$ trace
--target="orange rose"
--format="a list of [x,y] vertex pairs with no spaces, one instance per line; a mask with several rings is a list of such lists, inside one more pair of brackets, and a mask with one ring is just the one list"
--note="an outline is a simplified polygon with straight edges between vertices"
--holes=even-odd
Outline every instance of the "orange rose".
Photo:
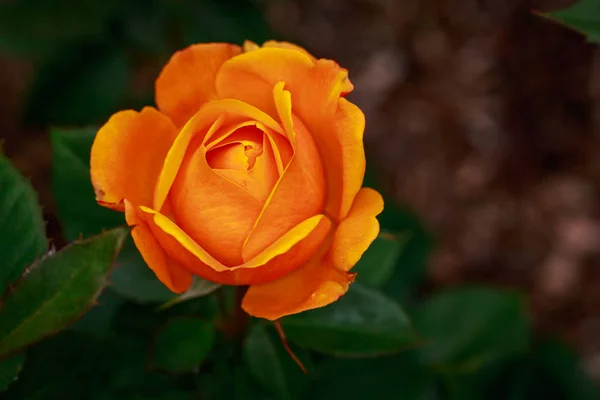
[[156,101],[158,109],[147,107],[140,112],[129,110],[116,113],[98,132],[91,153],[91,178],[100,204],[124,212],[135,242],[147,264],[167,287],[177,293],[188,290],[194,275],[226,285],[250,285],[241,305],[251,315],[273,320],[283,316],[331,304],[346,292],[355,274],[348,273],[378,234],[379,226],[375,216],[383,210],[383,200],[376,190],[361,188],[365,169],[363,141],[364,117],[360,109],[342,97],[353,89],[346,71],[330,60],[316,59],[303,49],[289,43],[267,42],[261,47],[248,41],[243,47],[221,43],[193,45],[174,54],[156,81]]

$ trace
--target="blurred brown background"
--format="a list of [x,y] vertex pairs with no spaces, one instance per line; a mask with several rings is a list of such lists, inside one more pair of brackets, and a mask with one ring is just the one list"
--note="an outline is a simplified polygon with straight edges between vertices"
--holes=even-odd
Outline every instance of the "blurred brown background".
[[[600,381],[600,82],[600,52],[597,46],[586,43],[580,35],[531,14],[531,9],[552,10],[570,4],[568,0],[527,1],[507,0],[420,1],[416,0],[271,0],[260,4],[275,36],[298,42],[319,57],[332,58],[350,70],[350,77],[356,88],[351,97],[367,114],[366,140],[371,161],[383,179],[385,188],[402,204],[415,211],[436,239],[437,247],[429,263],[430,282],[433,286],[473,282],[487,282],[525,289],[530,296],[535,322],[539,329],[559,332],[579,348],[588,371]],[[23,119],[26,96],[39,67],[36,57],[20,57],[0,52],[0,135],[6,152],[40,192],[50,234],[60,246],[61,240],[50,189],[50,155],[47,123]],[[136,56],[127,91],[147,93],[166,56]]]
[[569,5],[570,1],[504,1],[318,0],[272,3],[267,12],[274,29],[306,45],[313,53],[334,58],[349,69],[357,91],[351,97],[367,113],[367,145],[388,186],[397,200],[415,210],[437,239],[438,246],[429,266],[431,280],[438,285],[451,285],[467,281],[490,282],[523,288],[530,292],[536,325],[543,330],[559,330],[577,344],[591,373],[600,379],[600,52],[597,46],[585,43],[581,36],[531,14],[531,9],[552,10]]

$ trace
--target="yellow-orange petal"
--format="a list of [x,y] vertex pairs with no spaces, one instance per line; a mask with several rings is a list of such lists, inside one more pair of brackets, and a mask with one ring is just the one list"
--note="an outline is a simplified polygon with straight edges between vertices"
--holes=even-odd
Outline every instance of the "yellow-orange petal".
[[199,245],[171,220],[165,216],[153,210],[143,207],[140,213],[150,228],[154,236],[170,256],[195,274],[212,281],[230,285],[243,285],[268,282],[285,275],[304,264],[319,248],[330,231],[331,223],[325,215],[316,215],[299,224],[283,236],[275,243],[258,256],[240,265],[230,268],[222,264]]
[[262,48],[280,48],[293,50],[298,51],[304,54],[310,58],[314,62],[318,61],[312,54],[302,47],[292,43],[283,41],[276,41],[272,40],[264,42],[261,47],[254,42],[246,40],[243,45],[243,51],[248,52],[258,50]]
[[339,222],[346,216],[364,178],[365,162],[363,142],[364,116],[358,107],[340,97],[351,91],[353,87],[347,76],[347,71],[331,60],[313,60],[302,52],[285,48],[271,48],[267,47],[241,54],[225,62],[217,75],[216,88],[220,96],[239,99],[266,111],[272,116],[276,115],[275,102],[266,95],[279,82],[285,82],[286,89],[291,93],[294,112],[313,135],[323,159],[324,169],[327,176],[327,202],[324,210]]
[[228,125],[234,125],[244,121],[252,120],[279,134],[284,135],[283,131],[278,123],[271,117],[255,107],[234,99],[207,102],[185,125],[175,140],[167,155],[155,189],[153,208],[160,211],[191,142],[196,137],[201,141],[203,137],[210,137],[222,127],[226,120]]
[[146,107],[140,112],[129,110],[116,113],[99,130],[92,146],[90,159],[91,179],[96,192],[96,197],[100,204],[108,204],[123,211],[123,198],[137,205],[151,205],[155,188],[162,164],[177,134],[176,128],[168,117],[151,107]]
[[[239,185],[263,203],[268,197],[279,177],[277,163],[271,142],[266,134],[255,127],[245,127],[232,135],[207,154],[207,159],[212,169],[218,174]],[[248,158],[249,151],[247,146],[254,146],[256,150],[254,154],[258,154],[252,162],[252,155]],[[247,134],[248,138],[261,140],[256,142],[244,141],[243,137]],[[254,128],[257,132],[248,132]],[[256,135],[258,131],[261,136]]]
[[206,159],[206,150],[200,143],[201,137],[193,140],[174,180],[169,197],[172,207],[172,211],[179,226],[201,246],[220,262],[228,266],[234,266],[242,263],[242,247],[262,209],[262,202],[249,191],[221,175],[210,167]]
[[156,104],[161,111],[170,116],[177,126],[181,127],[193,116],[205,102],[218,99],[214,83],[217,73],[223,63],[241,52],[240,46],[224,43],[209,43],[192,45],[175,53],[164,67],[156,82]]
[[250,285],[242,302],[242,307],[247,313],[256,317],[276,320],[284,316],[324,306],[334,302],[347,291],[350,284],[354,279],[354,274],[349,274],[335,268],[327,257],[315,257],[293,272],[278,280],[263,284]]
[[318,61],[313,55],[304,48],[295,44],[289,42],[281,41],[277,41],[271,40],[263,43],[262,48],[278,48],[289,49],[301,52],[310,58],[314,62]]
[[272,243],[279,237],[301,221],[322,211],[325,202],[326,184],[321,159],[312,137],[300,121],[292,116],[292,107],[289,92],[283,90],[282,85],[277,85],[274,90],[275,99],[280,118],[294,149],[294,154],[289,164],[265,203],[252,231],[243,246],[242,255],[244,260],[250,259]]
[[193,277],[191,272],[180,265],[167,255],[149,229],[143,218],[139,218],[135,207],[125,199],[125,214],[128,225],[133,226],[132,235],[134,241],[144,260],[160,281],[172,291],[176,293],[180,293],[186,291],[190,287]]
[[287,82],[291,80],[308,82],[308,73],[315,64],[310,57],[303,53],[295,50],[275,48],[263,48],[242,54],[225,62],[217,74],[215,84],[218,95],[222,98],[229,98],[238,99],[262,110],[273,117],[278,116],[273,99],[272,89],[277,82]]
[[281,279],[261,285],[251,285],[241,305],[245,311],[254,316],[274,320],[287,315],[325,306],[335,301],[346,292],[355,275],[348,272],[360,258],[379,232],[379,225],[375,217],[383,210],[383,201],[378,192],[364,187],[357,196],[347,217],[338,227],[330,244],[303,266]]
[[[333,119],[329,124],[320,125],[316,120],[312,122],[316,127],[316,140],[321,151],[326,154],[324,163],[326,168],[332,168],[337,165],[337,169],[329,171],[327,177],[330,182],[338,182],[329,188],[328,194],[329,198],[327,209],[340,221],[347,216],[353,201],[362,186],[366,167],[366,163],[363,140],[363,135],[365,127],[365,117],[361,110],[354,104],[343,98],[339,98],[336,103]],[[322,123],[327,119],[323,116]],[[329,134],[325,133],[330,129]]]
[[379,232],[379,225],[376,216],[382,212],[384,204],[382,196],[375,190],[368,188],[362,188],[357,195],[348,216],[340,223],[335,233],[329,250],[331,259],[335,267],[343,271],[349,271],[359,260],[370,245],[375,239]]
[[249,40],[245,40],[242,47],[243,48],[243,52],[247,52],[257,50],[261,47],[254,42]]

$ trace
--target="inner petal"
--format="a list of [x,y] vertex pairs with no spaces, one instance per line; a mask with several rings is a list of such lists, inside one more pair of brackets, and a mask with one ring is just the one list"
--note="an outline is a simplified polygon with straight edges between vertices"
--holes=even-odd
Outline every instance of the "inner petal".
[[214,172],[243,188],[262,202],[266,200],[279,177],[279,171],[271,142],[265,133],[255,125],[241,126],[221,140],[212,143],[207,146],[206,161]]
[[207,153],[207,161],[210,167],[214,169],[224,169],[247,170],[248,161],[245,152],[244,145],[240,143],[233,143],[218,147]]
[[260,131],[256,126],[245,126],[237,130],[225,139],[214,146],[207,151],[207,163],[214,169],[222,169],[249,170],[254,167],[257,158],[263,154],[263,150],[264,132]]

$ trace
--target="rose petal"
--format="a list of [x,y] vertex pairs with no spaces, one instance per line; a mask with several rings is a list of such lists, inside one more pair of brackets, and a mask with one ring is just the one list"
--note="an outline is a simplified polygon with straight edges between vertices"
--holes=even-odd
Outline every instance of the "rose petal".
[[210,43],[193,45],[175,53],[163,69],[156,81],[156,103],[161,111],[170,116],[177,126],[181,127],[195,114],[202,105],[208,101],[218,99],[214,82],[218,71],[223,63],[241,52],[240,46],[223,43]]
[[[235,133],[207,153],[207,160],[213,171],[242,187],[263,203],[268,197],[279,177],[278,168],[271,142],[267,137],[267,134],[254,127],[245,127]],[[258,155],[249,166],[247,145],[255,148]],[[245,137],[254,139],[256,142],[244,140]],[[253,128],[256,132],[247,132]]]
[[165,159],[163,168],[160,174],[154,195],[153,208],[160,211],[180,167],[191,141],[197,136],[201,142],[205,136],[210,137],[222,127],[226,120],[228,125],[234,125],[249,120],[256,121],[279,134],[285,135],[280,126],[273,118],[256,108],[237,100],[228,99],[208,102],[187,122],[175,140]]
[[334,235],[330,248],[330,255],[334,265],[339,269],[344,271],[348,271],[359,261],[363,254],[375,239],[379,232],[379,225],[376,216],[382,212],[384,204],[382,196],[375,190],[368,188],[362,188],[357,195],[348,216],[340,223]]
[[[326,169],[328,181],[332,183],[334,187],[329,186],[328,197],[328,210],[340,220],[344,219],[348,214],[351,205],[356,195],[362,186],[366,165],[363,141],[363,135],[365,127],[365,117],[361,110],[354,104],[343,98],[338,98],[330,133],[321,127],[315,130],[318,146],[323,153],[327,155],[324,162],[326,168],[333,168],[334,165],[341,166],[341,169],[331,170]],[[342,189],[336,188],[336,182]]]
[[161,160],[165,158],[177,134],[177,130],[169,118],[149,106],[138,112],[130,110],[116,113],[108,121],[98,132],[92,146],[90,163],[91,171],[91,179],[95,189],[97,200],[102,203],[108,205],[112,204],[123,212],[122,200],[126,199],[137,205],[151,205],[154,191],[162,165]]
[[257,50],[261,47],[254,42],[249,40],[245,40],[243,44],[243,52],[247,52]]
[[246,40],[243,45],[243,51],[246,52],[257,50],[264,48],[280,48],[293,50],[298,51],[304,54],[310,58],[314,63],[318,60],[302,47],[292,43],[272,40],[264,42],[262,45],[262,47],[251,41]]
[[125,214],[128,225],[133,226],[132,233],[132,237],[144,260],[160,281],[172,291],[176,293],[181,293],[189,289],[193,277],[190,271],[182,267],[167,255],[142,218],[138,217],[135,207],[129,201],[125,200]]
[[302,47],[295,44],[289,42],[279,41],[270,40],[263,43],[262,48],[277,48],[288,49],[298,51],[304,54],[310,58],[314,62],[318,61],[312,54]]
[[242,307],[247,313],[256,317],[276,320],[284,316],[324,306],[334,302],[347,291],[350,284],[354,279],[354,274],[349,274],[335,268],[327,257],[312,258],[300,268],[278,280],[263,284],[251,285],[242,302]]
[[335,301],[346,292],[355,275],[347,273],[356,263],[368,247],[376,237],[379,231],[379,225],[375,217],[383,208],[383,201],[378,192],[364,187],[358,194],[347,217],[338,227],[325,255],[319,254],[300,268],[278,280],[260,285],[251,285],[242,302],[242,308],[251,315],[272,320],[307,310],[325,306]]
[[247,260],[253,257],[302,220],[321,212],[325,199],[325,177],[318,151],[312,138],[300,121],[292,116],[291,100],[288,92],[283,90],[283,85],[277,85],[274,89],[275,102],[280,118],[294,149],[294,156],[265,203],[252,231],[244,244],[242,252],[243,259]]
[[302,81],[306,82],[310,70],[315,65],[311,58],[301,52],[288,49],[265,48],[244,53],[224,63],[217,74],[215,84],[218,95],[222,98],[232,98],[241,100],[262,110],[275,118],[277,113],[273,99],[272,88],[278,82],[287,82],[291,80]]
[[223,284],[234,285],[242,285],[267,282],[285,275],[302,265],[316,252],[329,232],[331,225],[330,221],[323,215],[316,215],[300,223],[263,252],[254,258],[240,265],[230,268],[222,264],[198,244],[172,221],[165,216],[153,210],[143,207],[140,211],[153,234],[171,257],[194,273],[206,279]]
[[200,137],[193,140],[174,181],[169,196],[175,218],[181,228],[216,259],[228,266],[234,266],[242,263],[242,246],[262,209],[263,203],[249,191],[238,184],[222,176],[210,167],[206,159],[206,150],[201,144]]
[[289,163],[293,154],[293,150],[289,141],[284,135],[280,134],[260,123],[255,121],[244,121],[242,122],[228,125],[227,128],[222,128],[216,131],[213,131],[211,135],[207,135],[204,142],[204,146],[209,150],[221,144],[229,136],[239,129],[249,126],[254,126],[265,133],[272,149],[276,164],[278,173],[278,175],[282,175],[284,169]]
[[302,52],[285,48],[263,48],[241,54],[225,62],[216,77],[216,88],[219,96],[238,99],[264,110],[272,116],[276,115],[274,101],[267,95],[278,82],[285,82],[286,89],[291,92],[294,113],[311,132],[321,153],[328,184],[326,212],[340,222],[347,214],[355,196],[361,186],[364,177],[365,163],[363,143],[364,117],[359,108],[339,97],[351,91],[353,87],[347,77],[347,72],[331,60],[314,60]]
[[270,130],[266,130],[262,127],[260,128],[268,133],[268,139],[271,145],[272,150],[273,150],[278,172],[279,175],[281,176],[289,163],[293,155],[293,150],[289,141],[287,138]]

